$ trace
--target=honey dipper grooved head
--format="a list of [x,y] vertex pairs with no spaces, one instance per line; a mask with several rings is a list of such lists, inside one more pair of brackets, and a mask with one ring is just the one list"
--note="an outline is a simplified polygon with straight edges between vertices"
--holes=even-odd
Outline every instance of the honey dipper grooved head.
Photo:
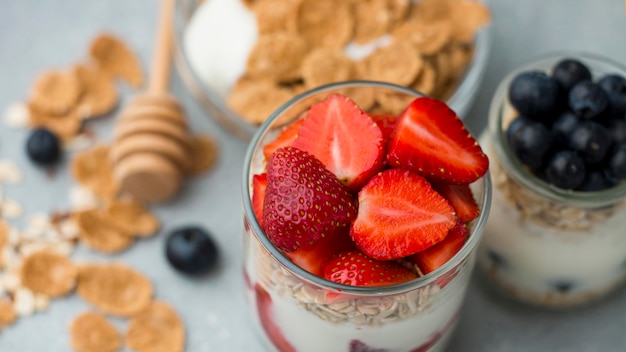
[[183,176],[179,169],[171,161],[164,157],[154,153],[144,153],[139,153],[133,154],[123,159],[116,165],[115,172],[115,177],[120,185],[121,191],[129,193],[140,201],[147,202],[161,202],[167,200],[175,195],[180,188]]

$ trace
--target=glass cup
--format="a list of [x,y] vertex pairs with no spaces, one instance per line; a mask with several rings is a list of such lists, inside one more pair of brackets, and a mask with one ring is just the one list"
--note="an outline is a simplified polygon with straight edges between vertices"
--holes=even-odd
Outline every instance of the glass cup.
[[520,301],[540,306],[555,308],[574,307],[597,299],[612,291],[626,279],[626,217],[624,211],[626,204],[626,182],[604,191],[586,192],[557,189],[532,174],[517,158],[506,141],[506,127],[517,115],[507,99],[508,87],[515,76],[523,71],[536,70],[547,72],[564,58],[576,58],[588,66],[594,81],[606,74],[615,73],[626,75],[626,68],[605,58],[585,53],[556,53],[521,66],[505,77],[498,87],[491,103],[487,133],[479,138],[485,151],[490,157],[490,171],[493,182],[493,205],[478,252],[479,266],[500,290]]
[[251,201],[253,175],[264,171],[263,146],[272,141],[283,127],[294,121],[313,103],[322,99],[330,93],[342,93],[348,96],[370,91],[375,94],[389,94],[408,102],[422,95],[407,88],[379,82],[355,81],[327,85],[306,92],[292,99],[273,113],[254,136],[247,153],[243,172],[244,234],[244,272],[253,323],[269,350],[290,351],[351,351],[374,350],[407,351],[440,351],[445,347],[459,317],[461,307],[475,262],[475,251],[488,215],[490,206],[490,179],[488,174],[470,186],[482,211],[480,216],[469,225],[470,237],[461,250],[443,266],[428,274],[406,283],[382,287],[356,287],[335,283],[309,273],[292,262],[270,242],[255,217]]

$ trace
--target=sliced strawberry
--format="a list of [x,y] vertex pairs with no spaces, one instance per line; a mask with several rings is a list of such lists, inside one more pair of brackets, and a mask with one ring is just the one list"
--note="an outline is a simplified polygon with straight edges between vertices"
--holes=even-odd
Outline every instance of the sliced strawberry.
[[371,117],[381,130],[384,143],[386,144],[390,138],[397,125],[400,116],[389,114],[372,114]]
[[267,182],[267,176],[264,172],[263,174],[259,174],[253,175],[253,185],[252,204],[255,215],[262,229],[263,227],[262,215],[263,213],[263,204],[266,190]]
[[354,286],[385,286],[403,283],[417,278],[416,274],[410,270],[394,262],[388,261],[379,261],[369,257],[357,250],[350,250],[352,251],[341,252],[329,260],[324,267],[324,278],[337,283]]
[[477,142],[466,129],[463,123],[445,103],[431,98],[424,97],[416,99],[405,109],[389,142],[387,158],[389,164],[393,167],[402,167],[410,169],[429,179],[458,184],[468,184],[478,179],[486,173],[489,163],[488,159]]
[[382,134],[378,127],[367,114],[362,111],[353,101],[344,96],[336,94],[330,94],[326,99],[311,106],[292,146],[306,151],[318,158],[349,190],[356,192],[375,174],[382,169],[384,156]]
[[476,218],[480,214],[480,210],[475,200],[469,185],[457,185],[442,183],[432,183],[433,188],[446,199],[447,199],[455,210],[458,217],[465,223],[466,223]]
[[371,347],[359,340],[351,340],[349,344],[349,352],[389,352],[389,350],[385,349],[375,348]]
[[292,145],[298,134],[298,132],[304,120],[302,119],[298,119],[288,126],[280,133],[276,139],[264,146],[263,151],[266,161],[273,153],[273,152],[282,147],[292,146]]
[[409,260],[417,265],[424,274],[430,273],[444,264],[454,256],[464,245],[468,237],[469,232],[465,225],[459,220],[455,226],[451,229],[446,237],[442,241],[423,251],[416,253],[408,258]]
[[273,319],[272,299],[265,289],[258,284],[255,284],[255,293],[257,306],[257,310],[261,324],[267,336],[278,350],[282,352],[295,352],[296,350],[284,336],[281,331],[279,326],[277,326]]
[[379,260],[395,259],[405,257],[423,250],[442,240],[455,224],[456,220],[452,206],[440,195],[433,189],[428,181],[412,171],[400,169],[391,169],[382,172],[372,178],[362,189],[358,195],[359,206],[357,217],[352,226],[350,235],[359,249],[369,256]]
[[310,245],[324,237],[331,237],[344,232],[356,216],[356,204],[355,200],[345,187],[320,161],[307,152],[291,147],[284,147],[274,152],[268,161],[267,178],[267,187],[264,201],[263,216],[264,229],[268,237],[276,247],[286,252],[290,252]]
[[346,232],[332,236],[325,237],[315,242],[310,246],[286,253],[287,257],[293,262],[302,268],[317,276],[323,276],[323,272],[324,264],[334,255],[352,249],[356,249],[354,243],[351,239],[346,228]]

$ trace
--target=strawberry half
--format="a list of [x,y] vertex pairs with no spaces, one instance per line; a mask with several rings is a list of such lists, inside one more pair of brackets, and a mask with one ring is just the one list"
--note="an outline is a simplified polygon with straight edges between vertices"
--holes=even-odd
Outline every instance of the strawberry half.
[[296,350],[282,333],[279,326],[274,322],[273,315],[273,305],[272,298],[266,290],[257,283],[255,286],[255,295],[257,306],[257,310],[261,324],[268,337],[276,347],[282,352],[295,352]]
[[264,172],[263,174],[259,174],[253,175],[252,186],[253,186],[252,203],[254,213],[262,229],[263,227],[262,215],[263,213],[263,204],[266,190],[267,182],[267,176]]
[[417,253],[409,257],[410,261],[417,265],[424,274],[430,273],[444,264],[454,256],[463,246],[468,238],[469,232],[465,225],[459,220],[455,226],[451,229],[446,237],[442,241],[423,251]]
[[278,136],[275,140],[271,142],[264,146],[263,151],[266,160],[278,149],[282,147],[292,146],[292,145],[298,134],[298,132],[303,122],[303,118],[295,121],[290,125],[285,128]]
[[352,226],[350,235],[359,249],[369,256],[379,260],[395,259],[405,257],[423,250],[442,240],[455,224],[456,220],[452,206],[439,194],[433,190],[430,184],[426,179],[411,171],[400,169],[391,169],[382,172],[372,178],[362,189],[358,194],[359,209],[357,217]]
[[343,95],[335,94],[330,94],[326,99],[311,106],[294,142],[293,146],[308,152],[320,160],[351,191],[356,192],[375,174],[382,169],[384,156],[382,134],[378,127],[367,114],[362,111],[353,101]]
[[346,232],[332,236],[328,236],[315,242],[310,246],[286,253],[286,256],[293,262],[302,268],[315,275],[322,277],[324,273],[323,271],[325,263],[335,254],[356,248],[348,233],[347,229],[346,227]]
[[414,171],[429,179],[458,184],[468,184],[475,181],[486,173],[489,163],[488,159],[477,142],[466,129],[463,123],[445,103],[431,98],[424,97],[416,99],[405,109],[389,142],[387,158],[389,164],[393,167],[403,167]]
[[394,262],[386,262],[373,259],[369,257],[357,250],[353,250],[340,253],[329,260],[324,267],[324,278],[330,281],[346,285],[355,286],[385,286],[403,283],[417,278],[416,274],[410,270]]
[[264,200],[263,217],[264,229],[268,237],[276,247],[286,252],[294,251],[311,245],[320,239],[326,237],[331,237],[346,231],[351,222],[356,216],[356,205],[353,197],[337,179],[334,174],[327,170],[322,163],[309,153],[292,147],[284,147],[274,152],[268,161],[266,194]]
[[475,200],[469,185],[457,185],[441,183],[433,183],[432,185],[434,189],[446,199],[447,199],[455,210],[459,219],[466,223],[476,218],[480,214],[480,210]]

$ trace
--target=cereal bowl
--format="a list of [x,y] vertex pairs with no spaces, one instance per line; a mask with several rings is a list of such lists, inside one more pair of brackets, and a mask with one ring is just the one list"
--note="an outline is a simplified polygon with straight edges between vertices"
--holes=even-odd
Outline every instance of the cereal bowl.
[[255,177],[266,168],[264,150],[285,127],[297,120],[313,104],[332,93],[347,92],[354,93],[364,89],[397,94],[415,99],[421,95],[407,88],[378,82],[353,81],[323,86],[297,96],[282,106],[263,123],[253,138],[247,152],[242,179],[243,204],[244,274],[247,288],[246,292],[254,328],[269,350],[292,351],[349,351],[370,350],[411,351],[440,351],[444,349],[456,325],[475,261],[475,251],[490,209],[490,179],[488,174],[471,184],[471,190],[481,210],[480,216],[469,223],[469,238],[455,256],[435,270],[410,281],[392,285],[373,287],[347,285],[327,280],[299,266],[273,244],[257,219],[253,203]]
[[[483,77],[490,46],[489,27],[482,28],[490,16],[486,7],[479,3],[460,0],[457,4],[469,4],[467,9],[452,11],[441,19],[441,7],[431,0],[416,1],[396,0],[389,9],[363,9],[347,12],[349,16],[377,11],[387,15],[386,29],[382,30],[379,24],[371,23],[372,16],[366,16],[365,26],[354,29],[355,37],[347,40],[341,23],[335,25],[338,36],[324,36],[324,43],[310,36],[294,38],[283,33],[295,29],[299,33],[315,33],[315,23],[308,23],[305,15],[324,9],[315,3],[328,3],[327,10],[333,9],[330,17],[341,15],[341,7],[334,12],[334,2],[295,1],[291,4],[306,3],[308,8],[294,10],[296,20],[287,20],[279,33],[272,32],[277,25],[270,21],[275,18],[268,14],[284,14],[288,19],[292,11],[284,6],[285,2],[270,0],[257,1],[197,0],[177,0],[174,22],[174,54],[176,65],[187,87],[209,116],[239,138],[248,141],[265,118],[280,105],[297,94],[325,83],[360,79],[384,81],[405,86],[445,101],[462,117],[468,113]],[[451,26],[451,15],[464,11],[463,25]],[[293,66],[295,73],[286,69],[278,73],[267,68],[275,66]],[[372,100],[372,104],[383,105],[389,101],[383,97]],[[277,9],[264,12],[262,3],[267,3],[270,9]],[[336,49],[323,49],[325,43]],[[258,35],[259,29],[271,32]],[[418,22],[426,20],[428,25]]]
[[[563,60],[572,58],[578,60],[589,68],[593,82],[608,74],[626,75],[626,68],[606,58],[591,54],[575,52],[551,54],[520,66],[505,77],[497,88],[490,107],[488,130],[480,139],[491,159],[490,170],[494,186],[492,210],[479,251],[479,266],[499,289],[519,301],[550,308],[575,307],[601,298],[623,283],[626,278],[626,237],[622,235],[626,220],[623,215],[626,199],[626,184],[622,181],[607,189],[598,190],[565,189],[554,186],[544,172],[535,173],[518,159],[506,131],[520,115],[513,107],[507,94],[513,80],[522,72],[540,71],[552,76],[555,66]],[[546,124],[553,131],[557,121]],[[554,157],[550,157],[544,162],[549,164]]]

